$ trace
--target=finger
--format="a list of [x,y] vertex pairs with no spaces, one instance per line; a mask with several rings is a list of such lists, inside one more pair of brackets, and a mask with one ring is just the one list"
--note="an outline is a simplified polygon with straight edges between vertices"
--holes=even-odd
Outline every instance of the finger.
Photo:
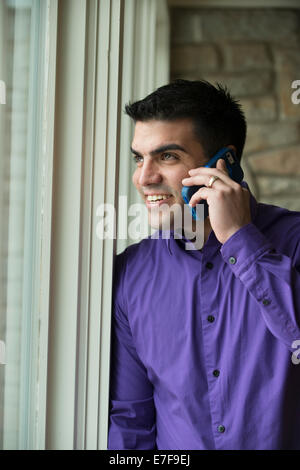
[[[199,203],[202,199],[206,200],[211,196],[214,194],[213,187],[211,188],[207,187],[203,187],[196,191],[190,199],[189,204],[192,207]],[[242,191],[245,195],[246,196],[248,201],[250,201],[250,194],[249,190],[245,188],[241,188],[241,187],[242,186],[238,185],[239,189],[242,189]],[[218,182],[220,182],[220,180],[216,180],[213,184],[213,186]]]
[[[228,172],[219,168],[213,167],[197,167],[199,168],[190,169],[188,172],[190,177],[191,176],[192,176],[200,174],[206,174],[215,175],[221,178],[223,176],[221,175],[228,176]],[[218,165],[222,165],[223,164],[218,162],[220,161],[217,161]]]
[[217,168],[212,168],[200,167],[193,169],[189,170],[190,177],[184,178],[182,185],[188,185],[186,186],[193,185],[197,185],[204,184],[207,186],[211,176],[216,176],[225,183],[233,188],[239,186],[226,172]]
[[[198,186],[203,186],[210,187],[209,185],[211,180],[212,174],[213,173],[211,173],[203,175],[204,174],[197,174],[188,178],[186,178],[182,180],[182,184],[185,186],[189,186],[193,185]],[[213,183],[211,187],[215,189],[216,188],[221,189],[221,188],[225,189],[228,185],[223,181],[226,177],[224,174],[219,172],[220,177],[219,175],[218,177]]]
[[222,158],[221,158],[217,161],[216,168],[228,175],[228,172],[225,160]]
[[204,188],[200,188],[197,192],[194,193],[189,202],[189,205],[192,207],[199,203],[202,199],[207,200],[209,196],[209,192],[212,190],[210,188],[202,187]]

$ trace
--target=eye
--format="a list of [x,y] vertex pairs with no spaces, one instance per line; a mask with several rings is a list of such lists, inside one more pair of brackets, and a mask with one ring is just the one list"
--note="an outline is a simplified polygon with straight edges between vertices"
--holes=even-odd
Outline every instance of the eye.
[[133,158],[134,162],[137,163],[137,164],[142,162],[143,161],[143,157],[139,155],[135,155],[134,153]]
[[179,158],[175,155],[170,153],[164,153],[163,155],[162,153],[162,158],[165,160],[175,160]]

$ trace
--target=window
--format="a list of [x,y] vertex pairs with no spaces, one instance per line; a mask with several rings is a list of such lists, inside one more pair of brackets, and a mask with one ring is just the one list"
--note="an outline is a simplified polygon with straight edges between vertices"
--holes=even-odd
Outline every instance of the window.
[[131,204],[136,196],[130,192],[131,177],[129,168],[131,130],[130,123],[122,118],[124,101],[138,98],[168,79],[168,32],[166,3],[160,0],[4,0],[0,4],[0,91],[6,89],[6,104],[0,104],[0,210],[2,223],[0,229],[0,354],[5,351],[5,365],[0,363],[0,449],[106,449],[107,441],[109,379],[111,294],[114,257],[117,251],[117,240],[97,238],[98,205],[108,203],[117,206],[118,189],[125,188]]
[[42,262],[42,238],[44,206],[47,181],[43,174],[47,152],[46,140],[44,136],[45,112],[49,112],[45,95],[45,66],[49,58],[47,53],[41,53],[46,44],[46,27],[49,13],[47,9],[48,3],[31,0],[5,0],[0,3],[0,59],[0,78],[4,84],[2,90],[6,90],[5,104],[0,104],[0,207],[1,217],[0,246],[1,266],[0,289],[0,339],[5,347],[5,365],[0,364],[0,447],[6,449],[19,449],[39,446],[38,441],[44,437],[39,427],[43,419],[42,402],[44,402],[42,380],[43,368],[45,368],[45,352],[43,342],[45,338],[41,296],[42,290],[41,274],[43,269]]

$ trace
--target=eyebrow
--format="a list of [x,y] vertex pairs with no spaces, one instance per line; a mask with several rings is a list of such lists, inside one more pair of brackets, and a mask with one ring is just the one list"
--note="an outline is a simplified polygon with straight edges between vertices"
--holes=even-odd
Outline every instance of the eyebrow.
[[[151,151],[149,155],[154,156],[163,152],[170,150],[179,150],[184,152],[187,153],[187,152],[184,148],[177,144],[168,144],[161,146]],[[139,152],[130,147],[132,153],[138,156],[143,156]]]

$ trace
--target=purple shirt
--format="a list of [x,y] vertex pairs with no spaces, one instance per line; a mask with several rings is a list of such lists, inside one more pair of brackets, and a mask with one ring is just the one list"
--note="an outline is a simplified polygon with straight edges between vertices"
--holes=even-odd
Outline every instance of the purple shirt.
[[212,232],[201,251],[185,251],[185,240],[148,238],[129,247],[117,257],[115,272],[112,340],[109,438],[108,449],[300,449],[300,366],[292,362],[293,342],[300,339],[300,213],[259,203],[251,196],[252,223],[243,227],[222,245]]

